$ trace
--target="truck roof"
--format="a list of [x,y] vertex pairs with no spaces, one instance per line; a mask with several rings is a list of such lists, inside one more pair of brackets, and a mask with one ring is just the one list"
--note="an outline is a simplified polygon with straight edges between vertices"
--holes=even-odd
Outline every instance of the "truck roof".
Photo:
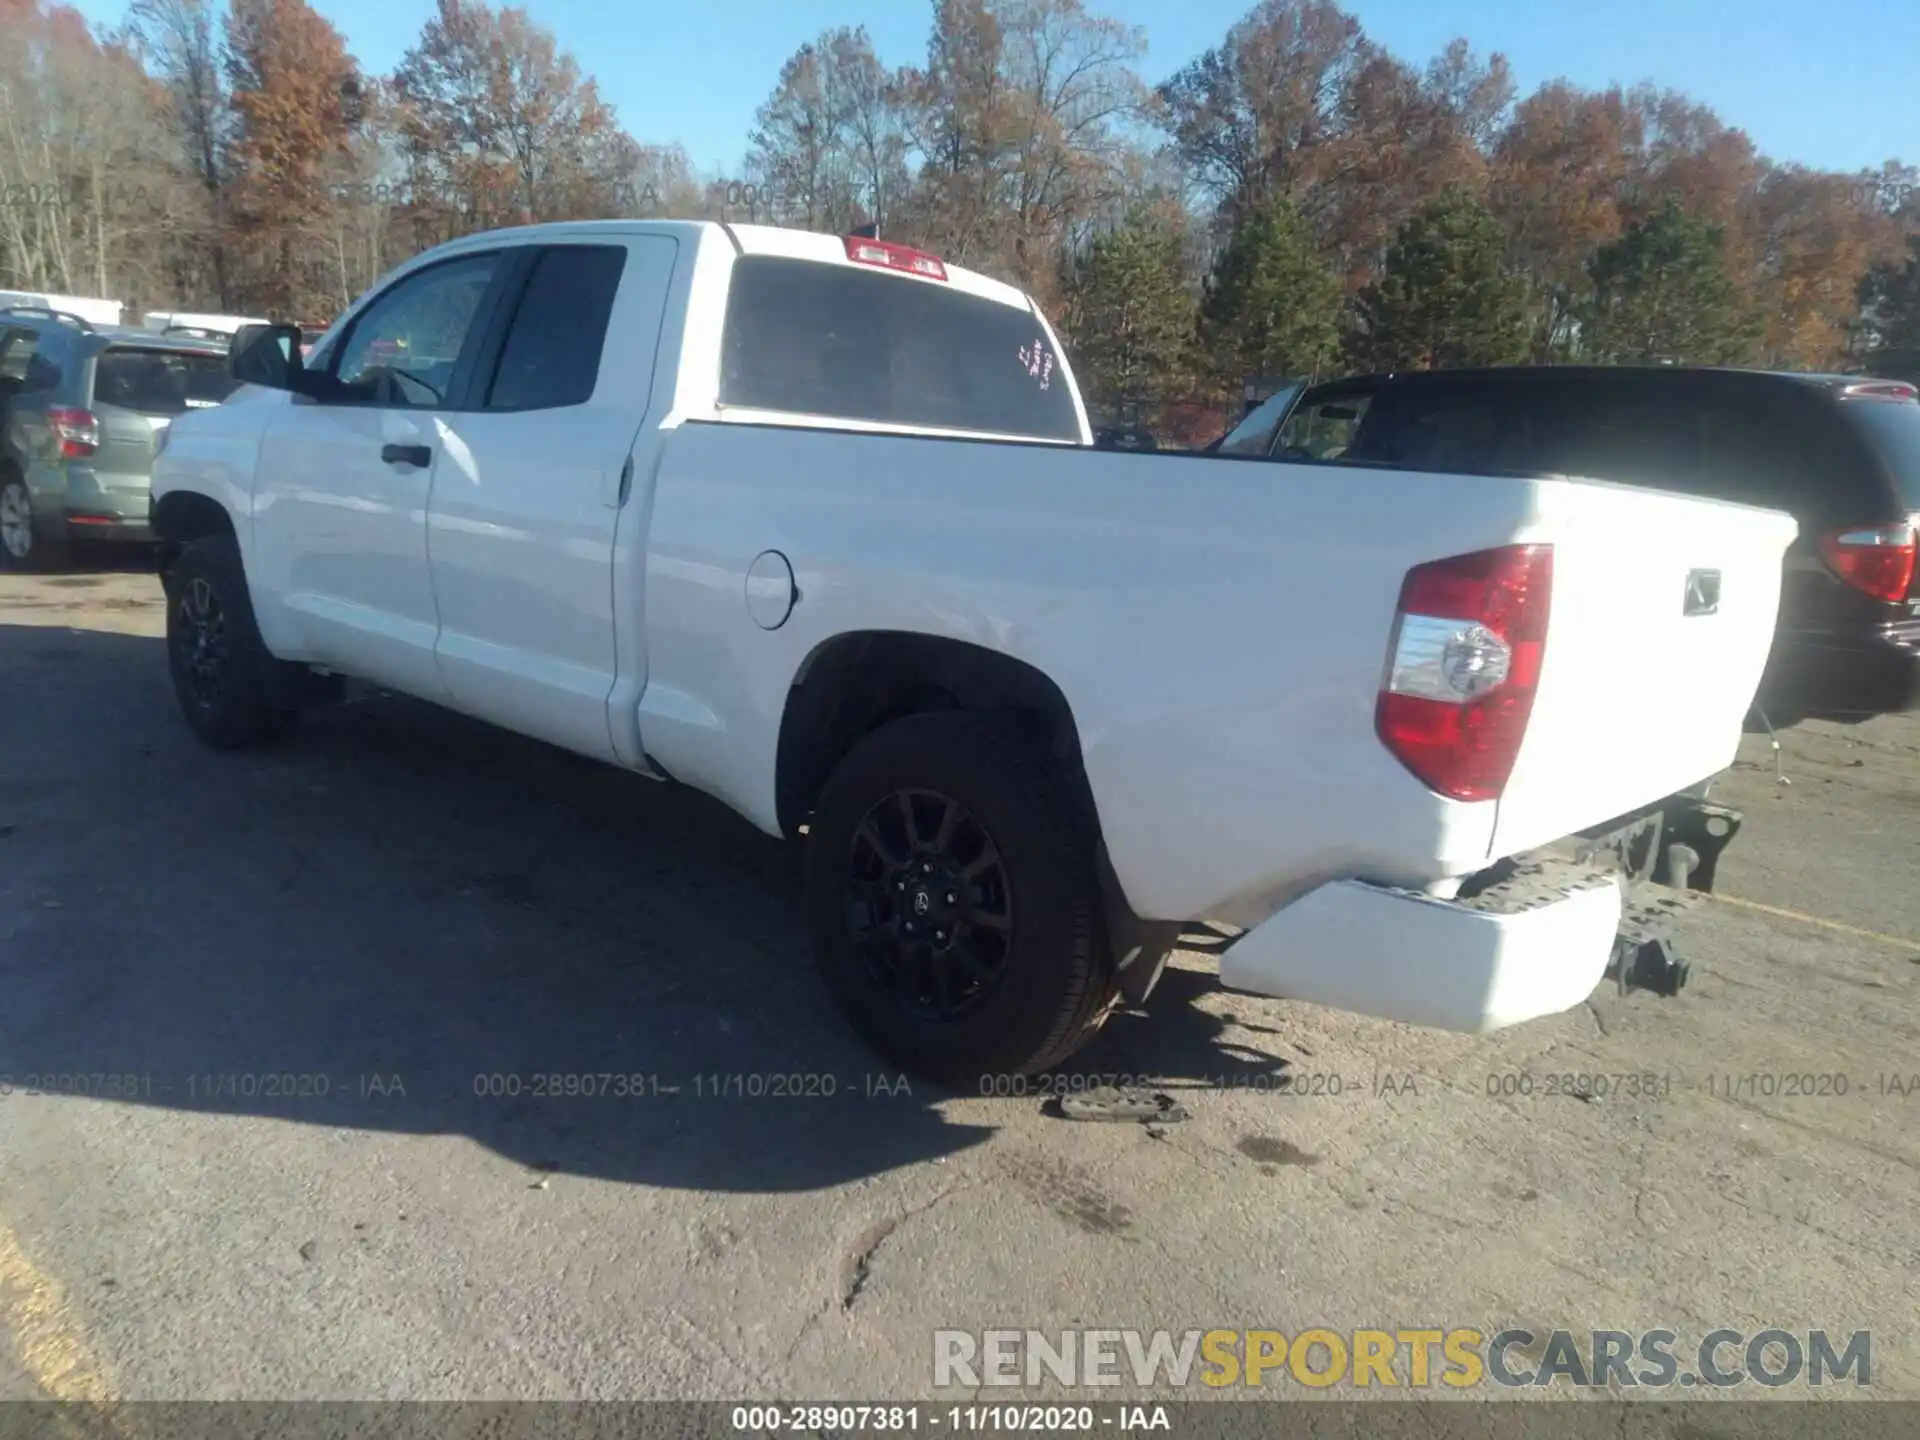
[[[712,236],[725,236],[739,255],[766,255],[805,259],[821,263],[853,265],[845,250],[846,237],[793,228],[701,220],[653,219],[605,219],[543,223],[482,232],[437,246],[425,255],[450,255],[508,240],[517,243],[591,242],[619,234],[646,233],[664,234],[696,240]],[[950,287],[1023,310],[1031,310],[1031,300],[1018,288],[941,259]],[[896,272],[919,283],[937,284],[942,282]]]

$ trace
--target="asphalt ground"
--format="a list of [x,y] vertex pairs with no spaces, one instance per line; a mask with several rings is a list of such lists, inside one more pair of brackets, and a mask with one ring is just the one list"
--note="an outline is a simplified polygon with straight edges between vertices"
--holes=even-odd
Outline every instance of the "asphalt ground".
[[[1158,1127],[1059,1119],[1045,1094],[946,1097],[885,1069],[847,1033],[818,985],[799,925],[788,853],[703,796],[621,775],[414,702],[371,694],[315,717],[290,747],[236,756],[203,750],[178,718],[165,677],[160,590],[151,576],[107,561],[62,577],[0,576],[0,1071],[15,1088],[0,1099],[0,1399],[866,1399],[932,1396],[936,1329],[1528,1329],[1872,1331],[1872,1396],[1920,1399],[1919,1055],[1914,1008],[1920,961],[1920,724],[1900,718],[1787,732],[1782,786],[1760,735],[1714,797],[1747,809],[1748,825],[1683,934],[1697,977],[1678,999],[1601,991],[1576,1011],[1476,1041],[1219,991],[1205,957],[1182,955],[1143,1015],[1121,1014],[1071,1074],[1149,1076],[1190,1118]],[[632,1077],[594,1098],[536,1098],[539,1075]],[[87,1094],[25,1095],[27,1075],[69,1076]],[[1261,1394],[1305,1395],[1281,1374]]]

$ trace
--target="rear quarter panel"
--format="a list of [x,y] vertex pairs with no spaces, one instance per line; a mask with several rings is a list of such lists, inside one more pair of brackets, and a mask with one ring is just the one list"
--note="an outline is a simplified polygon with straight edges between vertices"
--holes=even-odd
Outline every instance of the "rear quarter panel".
[[[950,637],[1023,659],[1052,677],[1071,705],[1107,845],[1131,904],[1146,917],[1256,919],[1321,880],[1357,874],[1405,884],[1473,871],[1488,857],[1495,807],[1440,799],[1407,773],[1375,739],[1373,713],[1403,572],[1423,560],[1506,542],[1533,527],[1534,482],[723,424],[686,424],[670,432],[652,492],[646,598],[650,671],[639,722],[646,749],[676,777],[718,795],[776,834],[775,757],[787,692],[811,653],[841,633],[882,629]],[[745,575],[754,557],[771,548],[790,558],[802,598],[780,630],[761,631],[745,610]]]

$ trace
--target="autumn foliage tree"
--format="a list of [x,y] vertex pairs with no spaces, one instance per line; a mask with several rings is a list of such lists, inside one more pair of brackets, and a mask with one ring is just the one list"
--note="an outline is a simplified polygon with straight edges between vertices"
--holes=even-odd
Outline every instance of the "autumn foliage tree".
[[[637,215],[770,221],[836,232],[860,224],[1022,286],[1088,342],[1088,364],[1145,385],[1145,359],[1110,360],[1109,338],[1159,332],[1178,301],[1198,311],[1204,365],[1158,367],[1159,381],[1216,407],[1253,373],[1334,367],[1327,333],[1394,334],[1392,363],[1507,353],[1507,274],[1520,304],[1527,360],[1553,362],[1672,349],[1809,369],[1868,363],[1900,329],[1909,241],[1920,231],[1920,171],[1896,160],[1856,176],[1769,160],[1732,118],[1656,82],[1588,89],[1557,79],[1519,95],[1505,59],[1455,37],[1430,58],[1389,53],[1340,0],[1259,0],[1197,56],[1147,56],[1145,36],[1091,0],[926,0],[927,47],[900,66],[856,26],[833,26],[798,48],[774,76],[738,170],[701,170],[666,130],[630,136],[586,69],[522,9],[440,0],[392,75],[362,75],[335,31],[302,0],[133,0],[124,30],[105,29],[51,0],[0,0],[0,285],[116,295],[136,305],[331,316],[395,263],[439,240],[518,221]],[[1185,237],[1174,255],[1136,223],[1145,206]],[[1133,268],[1155,279],[1140,295],[1110,278]]]
[[1597,248],[1618,236],[1623,224],[1622,209],[1634,186],[1641,131],[1640,118],[1620,89],[1586,93],[1564,81],[1553,81],[1519,102],[1490,147],[1489,207],[1503,228],[1509,265],[1527,287],[1530,300],[1530,358],[1537,362],[1569,358],[1575,341],[1578,310],[1585,303],[1589,282],[1587,267]]
[[400,148],[414,202],[437,216],[443,233],[621,213],[640,159],[639,148],[620,128],[612,110],[572,56],[520,8],[493,9],[472,0],[438,0],[436,12],[397,69],[391,86]]
[[329,182],[350,146],[351,131],[359,118],[358,75],[338,32],[303,0],[234,0],[229,26],[227,66],[230,103],[238,121],[231,147],[227,229],[228,249],[243,269],[242,285],[255,304],[280,317],[305,313],[324,302],[329,287],[316,271],[315,255],[324,238],[323,219],[330,206]]
[[156,260],[182,221],[183,199],[166,145],[152,119],[159,92],[122,36],[95,36],[78,10],[23,0],[0,3],[0,199],[0,270],[8,287],[135,297],[161,280]]

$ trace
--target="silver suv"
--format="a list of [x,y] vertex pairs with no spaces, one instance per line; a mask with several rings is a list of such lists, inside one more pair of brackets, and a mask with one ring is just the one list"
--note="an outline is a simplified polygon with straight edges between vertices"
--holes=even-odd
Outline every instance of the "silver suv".
[[150,475],[157,438],[175,417],[191,409],[217,405],[235,390],[223,341],[93,325],[79,317],[41,308],[0,309],[0,568],[57,568],[72,541],[150,541]]

